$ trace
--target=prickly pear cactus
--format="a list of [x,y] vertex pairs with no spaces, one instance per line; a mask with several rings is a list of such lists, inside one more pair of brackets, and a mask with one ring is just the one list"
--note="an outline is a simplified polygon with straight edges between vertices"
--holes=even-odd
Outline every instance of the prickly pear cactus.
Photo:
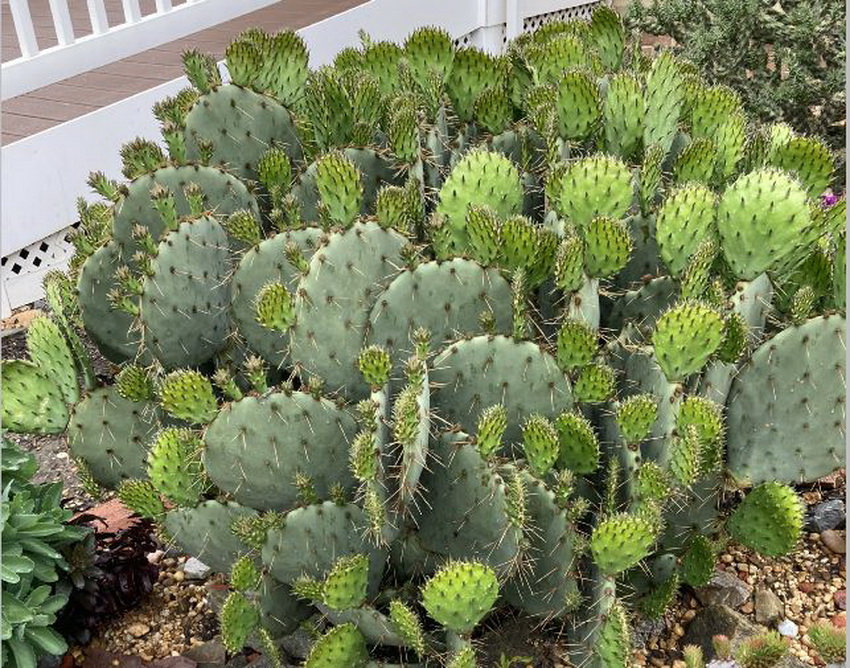
[[[666,52],[649,63],[628,41],[616,14],[603,7],[589,22],[552,23],[511,43],[503,57],[454,47],[447,32],[423,27],[399,45],[367,39],[318,71],[308,72],[306,47],[294,33],[246,32],[225,53],[231,83],[222,84],[215,61],[192,51],[184,59],[191,87],[156,105],[168,154],[151,141],[136,139],[123,149],[125,185],[93,173],[90,183],[102,202],[82,203],[70,273],[47,282],[53,320],[38,321],[29,334],[30,361],[3,362],[3,423],[12,432],[67,433],[71,452],[139,514],[153,518],[180,547],[232,577],[233,592],[222,610],[222,629],[231,650],[249,643],[279,661],[281,642],[307,619],[322,629],[303,665],[330,668],[368,665],[371,655],[391,664],[475,666],[475,631],[493,608],[508,605],[541,619],[560,618],[570,630],[574,662],[607,668],[630,665],[630,617],[661,614],[681,582],[700,587],[712,573],[721,487],[754,488],[728,521],[730,535],[769,555],[789,550],[801,530],[800,504],[789,484],[815,479],[844,464],[844,202],[822,207],[818,198],[833,166],[818,141],[748,123],[734,94],[703,82],[693,68]],[[83,330],[120,369],[114,383],[98,384],[81,343]]]

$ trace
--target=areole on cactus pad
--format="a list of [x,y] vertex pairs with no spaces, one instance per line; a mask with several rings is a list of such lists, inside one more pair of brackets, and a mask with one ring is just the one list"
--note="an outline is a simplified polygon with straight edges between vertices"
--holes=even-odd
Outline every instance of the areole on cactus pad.
[[[232,83],[222,85],[212,60],[193,52],[184,57],[191,88],[157,106],[169,154],[141,139],[124,149],[126,185],[93,174],[91,185],[107,201],[83,205],[71,274],[47,279],[53,315],[30,332],[30,361],[3,362],[3,423],[9,431],[68,434],[71,452],[101,485],[111,488],[185,550],[231,576],[233,591],[221,611],[222,632],[231,650],[249,643],[279,662],[282,639],[310,617],[326,628],[303,665],[332,668],[369,664],[475,666],[474,630],[491,610],[508,605],[541,619],[561,618],[570,630],[573,660],[596,666],[629,666],[629,609],[660,615],[679,583],[704,581],[722,521],[717,503],[722,484],[756,488],[729,520],[735,538],[773,555],[791,548],[800,531],[799,505],[789,484],[816,479],[843,465],[845,418],[842,200],[823,210],[817,198],[829,164],[812,140],[749,124],[735,96],[707,85],[689,65],[666,53],[650,61],[628,41],[616,13],[600,7],[590,23],[553,22],[510,43],[501,57],[454,47],[447,32],[423,27],[401,45],[367,40],[318,71],[308,71],[305,45],[292,33],[246,32],[226,52]],[[114,384],[94,378],[79,339],[80,326],[121,370]]]

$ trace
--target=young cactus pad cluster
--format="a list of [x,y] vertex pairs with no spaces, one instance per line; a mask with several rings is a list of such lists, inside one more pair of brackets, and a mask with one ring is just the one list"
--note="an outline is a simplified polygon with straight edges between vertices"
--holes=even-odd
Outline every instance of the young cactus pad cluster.
[[[304,43],[292,33],[245,32],[226,52],[230,83],[222,83],[214,60],[192,51],[184,56],[191,87],[157,105],[167,152],[153,141],[137,139],[122,151],[127,184],[94,173],[90,183],[104,201],[82,204],[71,273],[48,279],[53,317],[30,331],[30,361],[3,363],[6,429],[67,434],[71,452],[101,486],[114,488],[137,513],[154,518],[182,549],[232,576],[233,593],[220,613],[228,647],[250,643],[279,658],[281,640],[309,618],[323,631],[304,664],[331,668],[366,665],[370,656],[389,663],[475,666],[474,633],[490,609],[509,606],[543,619],[560,618],[570,630],[574,660],[601,667],[629,665],[631,614],[660,615],[682,581],[696,587],[710,579],[721,521],[717,501],[723,485],[753,490],[727,524],[732,537],[772,555],[789,550],[801,531],[801,505],[789,484],[817,479],[844,464],[844,201],[822,208],[818,197],[833,167],[819,140],[749,123],[734,92],[706,84],[689,64],[665,53],[650,61],[627,39],[616,13],[599,7],[590,22],[553,22],[510,43],[501,57],[455,46],[443,30],[420,28],[402,44],[372,41],[342,51],[332,65],[310,72]],[[114,382],[98,385],[79,342],[81,328],[120,369]]]

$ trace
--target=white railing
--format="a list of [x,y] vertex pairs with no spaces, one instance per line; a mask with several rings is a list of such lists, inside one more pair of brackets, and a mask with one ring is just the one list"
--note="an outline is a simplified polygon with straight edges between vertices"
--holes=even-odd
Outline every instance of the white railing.
[[[121,178],[120,145],[137,136],[159,138],[159,126],[151,112],[154,103],[188,85],[185,78],[180,78],[3,147],[2,152],[2,234],[2,314],[41,297],[41,278],[48,269],[62,266],[73,252],[65,236],[69,225],[76,220],[75,198],[90,196],[85,182],[90,171],[101,170],[111,177]],[[312,67],[329,63],[340,49],[359,43],[359,30],[365,30],[375,39],[402,40],[409,32],[421,25],[437,25],[447,30],[460,44],[475,45],[494,53],[501,51],[509,32],[522,33],[550,20],[561,18],[586,18],[597,3],[577,0],[374,0],[297,31],[309,45]]]
[[109,27],[104,0],[86,0],[92,32],[76,36],[67,0],[49,0],[53,26],[58,44],[44,49],[39,47],[28,0],[8,0],[21,56],[2,64],[0,80],[0,96],[5,100],[169,42],[275,3],[282,0],[185,0],[184,4],[172,5],[172,0],[156,0],[154,13],[142,16],[139,0],[121,0],[124,22]]

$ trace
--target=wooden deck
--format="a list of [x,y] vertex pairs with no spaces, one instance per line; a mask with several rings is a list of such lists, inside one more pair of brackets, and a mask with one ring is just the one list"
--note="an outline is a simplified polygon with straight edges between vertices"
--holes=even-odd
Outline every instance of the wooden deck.
[[[181,53],[194,47],[222,59],[226,45],[240,32],[251,27],[257,27],[273,32],[284,28],[299,29],[360,4],[365,0],[283,0],[276,4],[155,48],[3,102],[0,118],[3,146],[98,109],[178,77],[182,74]],[[39,46],[45,48],[57,43],[47,0],[29,0]],[[2,58],[4,62],[20,55],[7,0],[2,0]],[[67,0],[77,35],[92,33],[85,0]],[[121,0],[106,0],[107,14],[111,25],[122,22]],[[154,12],[154,0],[141,0],[143,15]],[[182,4],[183,0],[172,0],[174,5]]]

